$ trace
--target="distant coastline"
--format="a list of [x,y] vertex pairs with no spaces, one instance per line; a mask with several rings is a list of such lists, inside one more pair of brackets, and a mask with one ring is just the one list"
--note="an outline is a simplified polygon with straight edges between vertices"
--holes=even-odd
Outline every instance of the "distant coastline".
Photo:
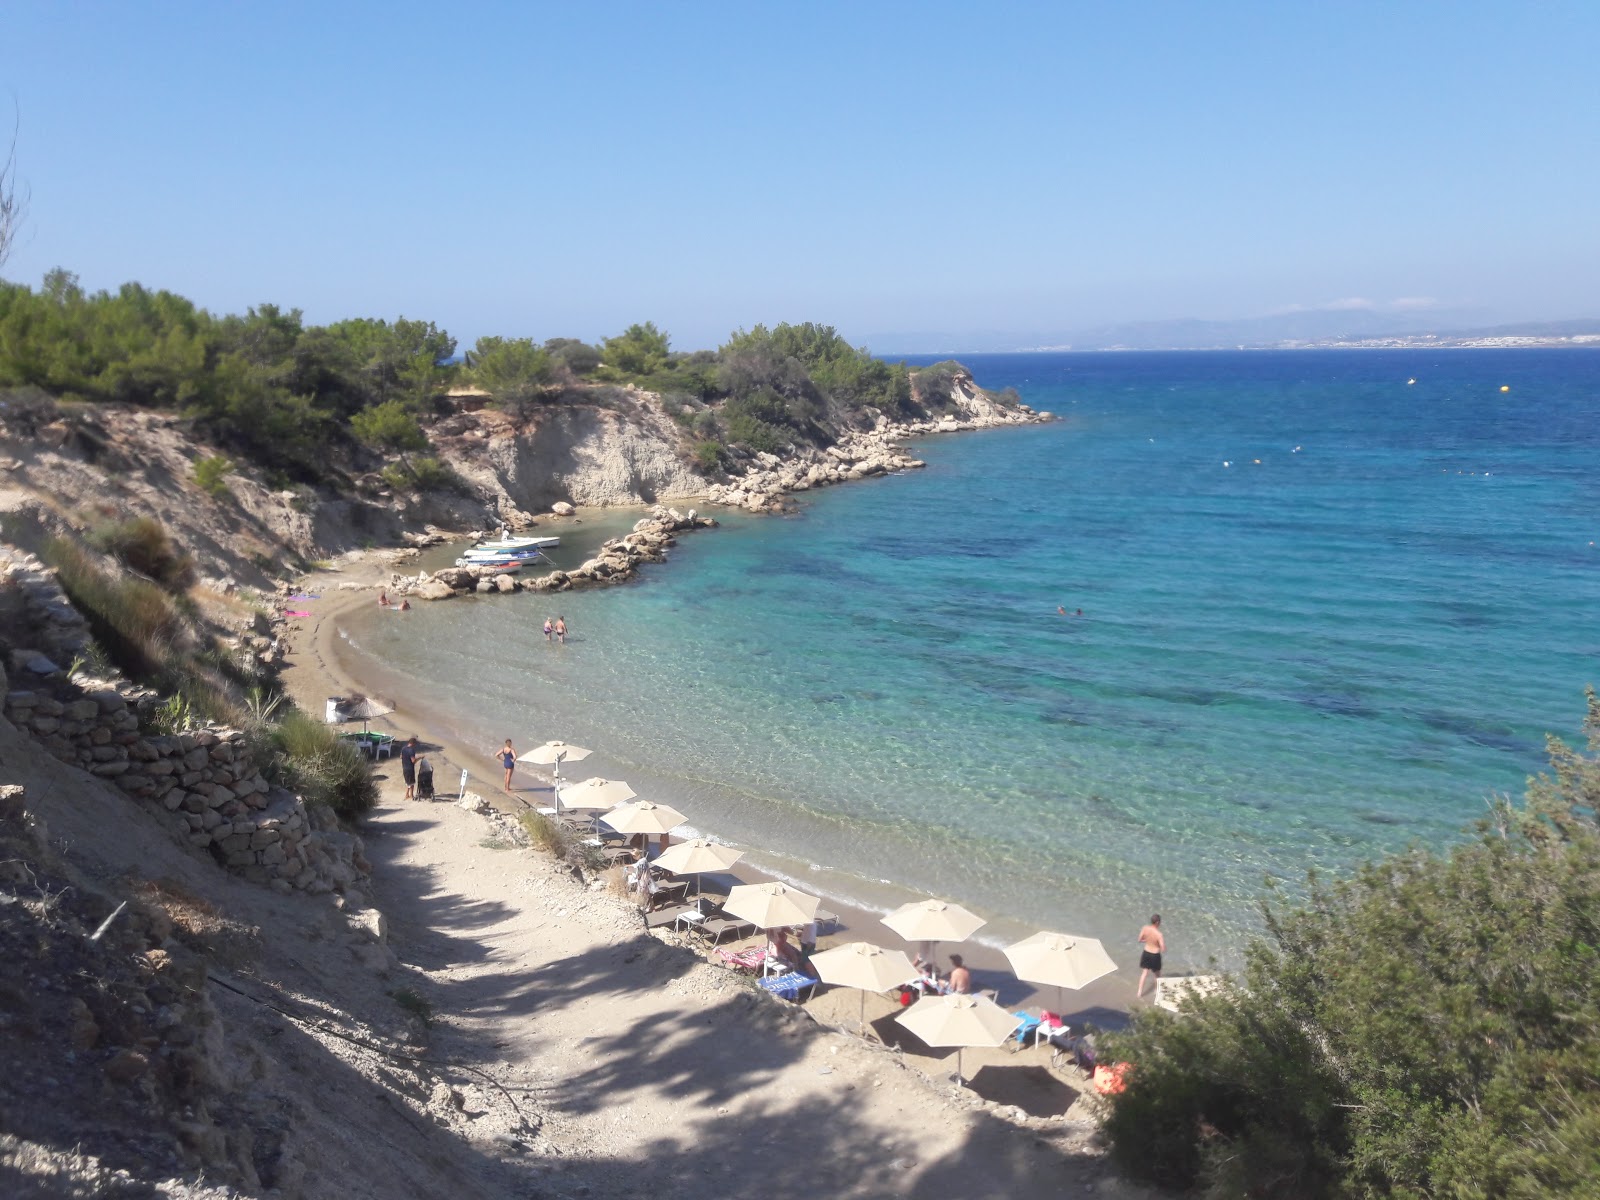
[[[1353,349],[1497,349],[1600,348],[1600,318],[1447,329],[1406,326],[1383,327],[1373,322],[1342,324],[1325,321],[1310,322],[1292,315],[1236,322],[1208,321],[1144,322],[1067,334],[920,334],[879,335],[873,343],[898,347],[881,357],[894,359],[979,354],[1252,351]],[[919,342],[925,349],[906,349],[906,342]]]

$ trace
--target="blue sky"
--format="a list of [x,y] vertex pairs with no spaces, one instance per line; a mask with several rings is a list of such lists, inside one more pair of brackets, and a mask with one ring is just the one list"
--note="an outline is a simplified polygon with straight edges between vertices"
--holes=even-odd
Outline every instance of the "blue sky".
[[716,344],[736,326],[815,318],[859,340],[884,330],[1063,330],[1128,319],[1246,316],[1336,304],[1438,306],[1496,320],[1600,315],[1600,142],[1592,125],[1600,106],[1600,4],[559,4],[69,4],[11,0],[0,15],[0,91],[13,94],[20,117],[18,171],[32,191],[29,224],[4,277],[31,283],[59,264],[96,289],[131,279],[179,291],[220,312],[273,301],[320,321],[355,315],[430,317],[467,342],[480,334],[601,337],[634,320],[655,319],[682,349]]

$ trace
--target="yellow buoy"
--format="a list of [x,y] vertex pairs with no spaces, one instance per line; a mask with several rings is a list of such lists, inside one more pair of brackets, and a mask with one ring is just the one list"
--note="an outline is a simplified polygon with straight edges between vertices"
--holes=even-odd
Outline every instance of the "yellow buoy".
[[1499,390],[1503,393],[1507,393],[1511,390],[1509,385],[1502,385]]

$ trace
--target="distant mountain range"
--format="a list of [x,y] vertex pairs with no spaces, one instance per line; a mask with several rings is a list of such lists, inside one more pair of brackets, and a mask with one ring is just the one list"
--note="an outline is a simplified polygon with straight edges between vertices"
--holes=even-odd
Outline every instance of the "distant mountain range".
[[981,332],[960,334],[932,331],[888,333],[866,338],[867,345],[879,355],[979,352],[1165,350],[1434,347],[1600,345],[1600,318],[1471,327],[1465,314],[1439,312],[1387,313],[1366,309],[1301,311],[1235,320],[1184,319],[1122,323],[1069,332]]

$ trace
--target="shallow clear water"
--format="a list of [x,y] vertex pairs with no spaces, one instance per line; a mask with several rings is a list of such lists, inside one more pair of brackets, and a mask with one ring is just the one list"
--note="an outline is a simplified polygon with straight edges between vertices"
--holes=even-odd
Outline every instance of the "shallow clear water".
[[[683,537],[670,562],[627,589],[422,605],[401,619],[363,611],[346,622],[355,647],[380,674],[411,677],[409,710],[489,751],[509,734],[523,747],[557,736],[601,751],[572,773],[618,775],[684,808],[697,828],[787,856],[767,861],[843,896],[887,904],[881,880],[962,900],[998,918],[1111,937],[1114,951],[1152,910],[1162,911],[1179,964],[1236,955],[1266,875],[1298,881],[1309,867],[1337,866],[1415,840],[1446,840],[1541,765],[1544,733],[1574,736],[1598,650],[1600,353],[1460,352],[973,356],[978,379],[1066,417],[1055,425],[922,439],[926,470],[810,494],[796,519],[729,519],[722,530]],[[559,611],[574,631],[568,646],[546,646],[537,627]]]

